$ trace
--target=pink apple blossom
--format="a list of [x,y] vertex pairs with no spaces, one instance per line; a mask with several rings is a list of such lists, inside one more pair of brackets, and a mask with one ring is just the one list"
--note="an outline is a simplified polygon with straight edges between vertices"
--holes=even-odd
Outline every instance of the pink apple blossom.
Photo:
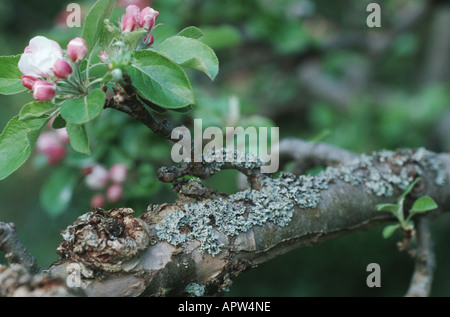
[[53,75],[53,71],[52,69],[56,61],[64,56],[61,48],[58,43],[43,36],[36,36],[30,40],[29,45],[25,49],[18,63],[19,70],[26,76],[41,77],[48,77]]
[[32,76],[28,76],[25,75],[21,76],[22,85],[27,88],[30,89],[32,89],[34,84],[38,79]]
[[36,148],[39,153],[46,155],[48,163],[52,165],[56,164],[64,158],[66,154],[66,149],[60,141],[55,133],[51,131],[47,131],[40,134],[36,144]]
[[110,179],[115,183],[123,183],[126,179],[127,174],[128,170],[126,166],[126,165],[118,163],[118,164],[113,165],[110,169],[109,172]]
[[67,132],[66,128],[60,128],[62,129],[58,129],[54,130],[56,135],[58,138],[60,142],[65,143],[69,143],[70,141],[70,139]]
[[122,26],[122,31],[128,32],[132,32],[136,27],[138,23],[138,19],[140,11],[139,7],[135,5],[129,5],[126,9],[126,11],[122,18],[121,22]]
[[144,40],[143,40],[145,45],[148,47],[152,45],[154,42],[154,38],[153,34],[147,34],[149,35],[145,36]]
[[109,174],[107,169],[103,166],[99,164],[92,166],[92,170],[91,171],[85,178],[85,182],[88,188],[95,190],[99,190],[104,188],[107,184],[109,179]]
[[121,184],[112,184],[107,190],[107,197],[108,201],[113,202],[115,202],[121,199],[123,195],[123,191],[122,186]]
[[55,63],[53,69],[55,76],[62,79],[68,78],[72,73],[72,68],[70,64],[66,61],[62,59],[58,59]]
[[39,101],[47,101],[52,99],[55,95],[55,85],[43,80],[37,80],[34,84],[32,88],[33,92],[33,98]]
[[69,42],[67,48],[67,52],[69,56],[72,61],[77,62],[84,59],[86,56],[88,49],[86,42],[83,38],[80,37],[76,37]]
[[96,208],[94,207],[100,208],[104,206],[105,202],[105,197],[101,194],[97,194],[92,197],[90,202],[91,206],[91,207]]
[[101,61],[102,62],[104,63],[108,62],[108,56],[106,52],[104,51],[100,51],[99,57]]
[[138,19],[138,26],[147,30],[151,30],[154,26],[156,24],[156,20],[159,14],[159,12],[149,7],[145,7],[140,13]]

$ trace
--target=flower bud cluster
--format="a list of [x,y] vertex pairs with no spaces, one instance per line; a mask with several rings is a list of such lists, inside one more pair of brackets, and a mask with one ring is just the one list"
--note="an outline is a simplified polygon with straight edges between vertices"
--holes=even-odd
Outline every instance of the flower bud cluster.
[[43,36],[36,36],[30,40],[29,44],[25,49],[18,63],[18,68],[24,74],[21,78],[23,86],[29,89],[33,92],[33,98],[39,101],[47,101],[53,99],[57,91],[57,81],[69,79],[73,72],[74,66],[78,66],[79,62],[85,58],[87,53],[87,46],[84,39],[77,37],[70,41],[67,47],[67,52],[66,56],[58,43]]
[[[84,180],[87,187],[92,190],[97,191],[91,199],[91,207],[103,207],[107,201],[113,203],[119,201],[123,196],[123,184],[126,179],[128,171],[126,165],[118,163],[110,167],[109,171],[105,166],[99,164],[95,164],[84,169],[86,176]],[[106,187],[106,192],[102,193],[99,191],[103,191]]]

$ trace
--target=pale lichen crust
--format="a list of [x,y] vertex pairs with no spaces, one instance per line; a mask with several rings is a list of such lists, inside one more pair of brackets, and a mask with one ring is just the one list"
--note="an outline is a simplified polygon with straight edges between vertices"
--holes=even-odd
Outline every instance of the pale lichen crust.
[[200,242],[199,250],[214,255],[219,253],[224,243],[223,235],[232,237],[246,231],[255,226],[261,226],[269,222],[282,226],[288,225],[296,208],[305,209],[318,207],[321,197],[321,191],[328,189],[331,184],[340,180],[355,186],[361,186],[371,195],[387,197],[394,195],[395,189],[404,190],[412,181],[426,170],[436,173],[435,184],[444,185],[446,181],[446,176],[440,167],[435,154],[422,148],[417,150],[405,150],[396,152],[382,151],[369,156],[363,155],[349,164],[339,168],[329,167],[323,172],[316,176],[298,176],[288,173],[281,173],[277,179],[268,177],[261,179],[261,190],[248,189],[229,196],[227,198],[217,197],[211,200],[186,204],[175,210],[156,225],[156,234],[158,238],[174,245],[182,245],[194,239]]
[[71,260],[75,262],[84,264],[87,268],[99,269],[105,272],[116,272],[122,270],[122,265],[128,260],[138,255],[149,246],[150,238],[146,223],[140,219],[133,217],[134,210],[125,208],[107,211],[98,208],[93,211],[80,216],[74,224],[66,228],[62,233],[63,240],[57,250],[63,259]]
[[197,283],[191,283],[187,285],[185,289],[185,292],[191,295],[191,296],[200,297],[204,296],[205,292],[205,286]]

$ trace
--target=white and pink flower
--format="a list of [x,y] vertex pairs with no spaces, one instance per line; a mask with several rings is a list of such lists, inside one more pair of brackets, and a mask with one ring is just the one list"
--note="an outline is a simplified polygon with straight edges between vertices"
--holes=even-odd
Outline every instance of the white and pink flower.
[[126,9],[126,11],[121,20],[122,30],[122,31],[127,32],[131,32],[135,29],[138,24],[138,19],[140,12],[140,10],[138,6],[134,5],[129,5]]
[[29,45],[25,49],[19,61],[18,66],[19,70],[26,76],[39,77],[48,77],[53,75],[53,68],[57,60],[63,58],[63,53],[61,48],[58,43],[43,36],[36,36],[30,40]]
[[36,148],[39,153],[44,154],[47,158],[47,160],[50,165],[54,165],[61,161],[66,155],[66,150],[64,146],[61,142],[57,135],[52,131],[48,131],[41,133],[38,139],[36,144]]
[[88,49],[86,42],[83,38],[79,37],[76,37],[69,42],[67,48],[67,52],[69,56],[72,61],[77,62],[85,58],[87,53]]
[[97,164],[90,168],[90,172],[85,178],[85,182],[88,188],[95,190],[100,190],[104,188],[107,184],[109,179],[109,175],[108,171],[103,165]]
[[118,164],[114,164],[110,169],[109,172],[109,176],[112,182],[117,183],[123,183],[126,179],[128,171],[126,165],[119,163]]
[[101,194],[97,194],[92,197],[90,202],[91,206],[91,207],[96,208],[96,207],[99,208],[103,207],[105,203],[105,197]]
[[140,28],[143,28],[147,30],[151,30],[155,25],[156,24],[156,20],[159,14],[159,12],[155,10],[150,7],[145,7],[140,13],[138,17],[138,24]]
[[116,202],[122,198],[123,196],[123,189],[121,184],[111,184],[113,185],[109,186],[106,193],[108,201],[111,202]]

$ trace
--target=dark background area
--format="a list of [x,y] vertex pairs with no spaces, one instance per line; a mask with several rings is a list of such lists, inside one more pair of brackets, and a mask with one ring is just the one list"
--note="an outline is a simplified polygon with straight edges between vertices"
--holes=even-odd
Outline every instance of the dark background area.
[[[239,99],[240,113],[236,125],[270,125],[280,127],[280,137],[297,137],[309,140],[319,140],[360,153],[405,147],[423,147],[440,153],[450,148],[450,91],[449,87],[450,29],[450,6],[444,2],[403,0],[380,1],[382,15],[381,28],[369,28],[366,24],[368,1],[251,0],[153,0],[151,6],[161,13],[157,21],[164,24],[155,31],[156,44],[187,26],[194,25],[205,31],[204,41],[215,49],[220,61],[220,74],[212,84],[202,75],[190,73],[197,99],[194,110],[187,114],[170,115],[173,122],[189,124],[192,118],[202,117],[207,125],[226,125],[230,96]],[[386,240],[381,237],[382,226],[359,232],[313,247],[298,249],[242,274],[236,278],[228,295],[235,296],[401,296],[406,292],[413,269],[413,260],[406,254],[397,251],[396,242],[402,239],[399,233]],[[59,258],[55,251],[61,240],[59,232],[83,213],[89,211],[89,191],[80,184],[75,191],[71,206],[62,215],[50,216],[40,205],[40,190],[53,167],[39,165],[39,157],[35,154],[22,168],[0,183],[0,220],[15,223],[21,238],[43,268]],[[67,28],[61,15],[70,1],[25,1],[1,0],[0,5],[0,55],[20,54],[33,36],[43,35],[56,40],[64,47],[70,39],[81,34],[81,28]],[[142,138],[149,138],[153,147],[146,152],[149,157],[147,183],[149,190],[144,196],[129,195],[115,207],[130,206],[141,214],[148,204],[174,201],[170,186],[156,184],[155,170],[164,165],[170,166],[170,144],[144,133]],[[437,267],[432,296],[450,296],[449,214],[445,214],[433,222]],[[33,99],[28,93],[0,97],[0,130],[18,112],[23,104]],[[224,172],[207,181],[211,187],[227,192],[236,192],[236,173]],[[371,289],[366,286],[367,265],[374,262],[381,265],[382,288]],[[120,114],[107,114],[111,119],[132,126],[136,123]],[[86,11],[94,1],[79,2]],[[117,19],[125,7],[119,7],[114,14]],[[97,133],[99,146],[102,136],[98,127]],[[135,1],[143,6],[149,1]]]

